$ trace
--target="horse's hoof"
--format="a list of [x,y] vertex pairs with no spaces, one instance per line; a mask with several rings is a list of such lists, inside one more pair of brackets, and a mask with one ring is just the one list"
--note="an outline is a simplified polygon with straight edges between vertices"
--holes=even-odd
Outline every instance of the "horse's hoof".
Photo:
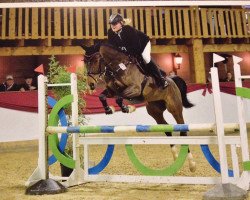
[[115,107],[114,106],[110,106],[111,111],[112,109],[112,115],[115,111]]
[[178,157],[178,153],[176,153],[174,154],[173,155],[174,162]]
[[108,115],[112,114],[116,111],[115,110],[114,106],[110,106],[106,108],[105,109],[105,114]]
[[173,157],[174,161],[178,158],[178,154],[177,149],[174,145],[173,147],[172,145],[171,150]]
[[196,170],[196,165],[195,161],[191,160],[189,162],[189,168],[191,172],[195,172]]
[[128,106],[129,113],[131,113],[135,111],[136,109],[136,107],[132,105],[128,105],[127,108]]
[[123,113],[129,113],[129,109],[128,106],[123,106],[121,110]]

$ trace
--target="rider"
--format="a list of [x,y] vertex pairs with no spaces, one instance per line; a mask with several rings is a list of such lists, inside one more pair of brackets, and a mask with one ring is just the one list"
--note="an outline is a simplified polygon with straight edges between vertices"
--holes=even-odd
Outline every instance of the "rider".
[[125,25],[125,21],[121,14],[117,13],[118,14],[112,14],[109,19],[109,23],[111,27],[108,31],[108,42],[114,46],[118,47],[119,48],[123,51],[129,53],[127,54],[132,55],[136,57],[142,57],[146,65],[146,71],[152,72],[151,73],[151,75],[154,79],[159,88],[166,88],[169,84],[156,64],[152,61],[150,53],[151,53],[151,44],[150,40],[148,36],[142,32],[128,25]]

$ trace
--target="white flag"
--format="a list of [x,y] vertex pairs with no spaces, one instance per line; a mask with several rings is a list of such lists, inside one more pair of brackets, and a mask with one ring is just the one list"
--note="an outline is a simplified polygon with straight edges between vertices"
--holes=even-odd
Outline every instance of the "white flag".
[[233,55],[233,63],[236,64],[237,64],[243,60],[242,58],[238,57]]
[[214,53],[213,54],[213,66],[214,68],[214,64],[225,60],[225,58]]

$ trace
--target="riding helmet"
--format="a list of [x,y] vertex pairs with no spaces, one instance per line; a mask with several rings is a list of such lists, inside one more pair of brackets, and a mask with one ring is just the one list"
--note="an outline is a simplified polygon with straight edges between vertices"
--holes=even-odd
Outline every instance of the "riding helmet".
[[116,14],[112,14],[109,19],[109,24],[115,24],[124,20],[121,14],[117,13]]

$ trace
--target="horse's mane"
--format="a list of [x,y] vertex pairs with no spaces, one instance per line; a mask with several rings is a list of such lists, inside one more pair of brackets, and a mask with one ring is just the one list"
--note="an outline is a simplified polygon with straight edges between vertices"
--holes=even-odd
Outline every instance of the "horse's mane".
[[115,51],[122,53],[126,55],[129,55],[127,53],[123,51],[119,48],[115,46],[111,45],[113,44],[107,43],[103,43],[99,46],[101,47],[102,46],[111,48]]
[[82,45],[82,47],[85,51],[85,56],[90,56],[98,52],[99,52],[101,47],[106,47],[111,48],[114,52],[116,55],[117,53],[118,52],[124,55],[128,56],[128,54],[120,49],[120,48],[117,47],[112,45],[113,44],[107,43],[99,43],[101,42],[97,43],[91,46],[86,46]]

